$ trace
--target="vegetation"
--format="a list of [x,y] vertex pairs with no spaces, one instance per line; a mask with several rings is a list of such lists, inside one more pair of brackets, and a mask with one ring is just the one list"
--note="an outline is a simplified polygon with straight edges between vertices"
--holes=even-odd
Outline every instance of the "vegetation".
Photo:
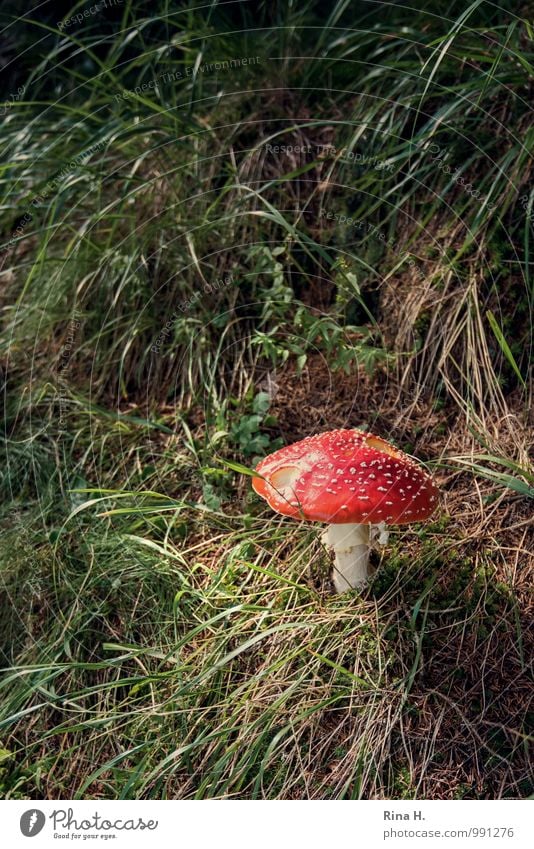
[[[1,632],[0,787],[5,798],[409,798],[523,798],[533,791],[529,740],[533,472],[531,462],[533,223],[532,155],[533,27],[512,2],[434,3],[417,12],[404,5],[334,2],[198,4],[125,0],[85,16],[86,4],[47,3],[20,17],[18,4],[5,0],[0,229],[0,367],[4,404],[0,472],[0,626]],[[252,491],[246,471],[271,450],[320,430],[366,427],[424,461],[440,483],[442,502],[433,522],[393,529],[368,590],[333,596],[318,527],[274,515]]]

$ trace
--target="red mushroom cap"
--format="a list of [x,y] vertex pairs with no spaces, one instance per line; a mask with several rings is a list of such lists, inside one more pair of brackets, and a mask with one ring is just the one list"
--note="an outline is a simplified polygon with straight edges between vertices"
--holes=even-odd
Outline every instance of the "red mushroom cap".
[[397,524],[423,520],[437,507],[438,490],[431,477],[410,457],[381,438],[359,430],[342,429],[311,436],[278,450],[261,461],[255,469],[262,477],[252,478],[253,489],[276,511],[290,517],[340,524],[352,523]]

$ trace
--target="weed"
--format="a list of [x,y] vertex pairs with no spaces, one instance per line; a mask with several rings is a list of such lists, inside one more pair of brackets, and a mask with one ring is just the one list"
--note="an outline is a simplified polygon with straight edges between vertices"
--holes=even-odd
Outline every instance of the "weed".
[[[533,143],[527,87],[533,59],[530,24],[491,3],[421,10],[353,4],[213,4],[208,8],[154,2],[148,14],[130,2],[75,27],[59,22],[51,3],[22,18],[15,2],[5,0],[0,15],[6,30],[6,68],[13,69],[2,120],[0,374],[5,402],[0,448],[0,632],[2,643],[0,788],[7,798],[207,799],[519,798],[532,792],[532,764],[528,757],[529,593],[532,474],[528,412],[531,405],[532,197],[528,183]],[[427,462],[442,489],[440,510],[428,525],[393,528],[388,546],[374,553],[375,575],[365,592],[331,596],[327,558],[316,526],[274,515],[250,490],[250,473],[258,458],[314,431],[366,425]]]

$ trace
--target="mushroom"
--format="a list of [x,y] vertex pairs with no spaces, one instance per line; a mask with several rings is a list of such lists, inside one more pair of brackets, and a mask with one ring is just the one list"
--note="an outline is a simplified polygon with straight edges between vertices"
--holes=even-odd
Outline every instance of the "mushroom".
[[387,543],[386,525],[409,523],[426,519],[437,507],[438,489],[430,476],[410,457],[383,439],[370,433],[354,429],[340,429],[311,436],[276,451],[262,460],[256,467],[257,474],[252,481],[253,488],[276,512],[290,517],[329,523],[321,541],[334,551],[335,558],[333,580],[336,591],[340,593],[352,588],[361,588],[367,583],[370,545],[375,536],[383,546]]

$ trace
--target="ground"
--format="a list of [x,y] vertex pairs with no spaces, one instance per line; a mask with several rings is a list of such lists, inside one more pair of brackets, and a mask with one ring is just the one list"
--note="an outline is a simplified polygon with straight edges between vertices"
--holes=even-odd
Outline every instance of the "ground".
[[[0,790],[6,798],[116,798],[383,799],[526,798],[532,791],[530,743],[533,573],[531,158],[532,29],[516,12],[486,4],[439,9],[350,12],[333,2],[329,20],[322,4],[188,9],[110,9],[73,28],[48,17],[14,23],[7,3],[5,140],[0,273],[0,370],[5,405],[0,473],[1,703]],[[367,428],[422,461],[440,486],[440,506],[428,523],[392,528],[388,545],[373,552],[371,582],[364,591],[334,596],[320,525],[276,516],[252,490],[250,472],[266,453],[314,433],[343,427]]]

